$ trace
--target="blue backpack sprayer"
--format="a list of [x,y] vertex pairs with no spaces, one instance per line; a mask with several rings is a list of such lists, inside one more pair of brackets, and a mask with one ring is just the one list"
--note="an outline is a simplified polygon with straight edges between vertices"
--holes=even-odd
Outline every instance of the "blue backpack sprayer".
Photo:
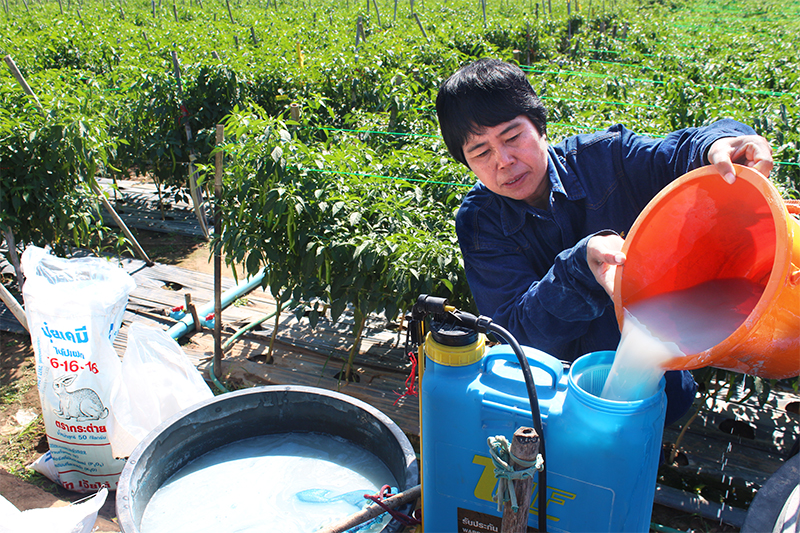
[[[595,352],[579,357],[566,373],[562,362],[544,352],[520,345],[509,332],[488,318],[459,311],[442,298],[421,295],[412,310],[409,330],[410,342],[420,345],[420,403],[422,463],[422,516],[424,533],[484,533],[501,531],[501,507],[513,498],[514,489],[502,490],[513,479],[533,477],[533,496],[527,523],[539,531],[598,532],[649,531],[666,405],[663,383],[655,395],[638,401],[613,401],[599,397],[613,360],[614,352]],[[539,439],[538,458],[533,461],[514,461],[526,467],[514,473],[503,443],[509,442],[516,429],[530,425]],[[507,343],[486,348],[486,333],[499,338]],[[510,501],[511,506],[529,503]]]

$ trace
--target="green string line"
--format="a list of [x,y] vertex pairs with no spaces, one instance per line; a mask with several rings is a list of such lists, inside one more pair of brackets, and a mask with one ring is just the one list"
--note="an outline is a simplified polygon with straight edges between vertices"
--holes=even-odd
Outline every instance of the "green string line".
[[329,173],[343,175],[374,178],[392,180],[417,182],[429,184],[454,186],[467,187],[471,187],[475,184],[468,184],[453,182],[444,182],[421,179],[422,178],[401,178],[389,176],[373,174],[342,171],[323,169],[317,169],[300,167],[300,170],[308,172],[312,172]]
[[435,138],[442,138],[437,135],[414,133],[394,132],[388,132],[373,130],[364,130],[346,129],[326,127],[320,127],[308,126],[305,128],[309,128],[327,131],[355,133],[362,133],[379,134],[403,136],[413,136]]
[[[371,177],[419,182],[444,185],[458,185],[465,186],[464,184],[460,184],[449,182],[440,182],[415,178],[399,178],[387,176],[368,174],[350,173],[342,171],[337,171],[317,169],[304,169],[310,172],[327,172],[356,175],[366,177]],[[583,126],[554,122],[549,122],[548,125],[568,128],[578,130],[605,131],[606,128],[600,128],[588,126]],[[337,128],[307,126],[308,129],[319,129],[328,131],[352,133],[362,133],[366,130],[341,129]],[[395,132],[371,131],[371,133],[387,135],[419,135],[432,138],[442,138],[438,135],[418,134]],[[657,138],[666,138],[665,134],[648,133],[644,132],[639,134]],[[789,165],[800,166],[800,163],[779,161],[773,161],[777,165]]]
[[[552,74],[557,75],[562,74],[572,76],[604,78],[618,78],[619,76],[604,74],[566,70],[557,71],[545,70],[538,70],[531,67],[521,66],[522,70],[535,73],[544,74]],[[695,87],[734,91],[736,92],[758,94],[772,96],[794,95],[797,93],[791,92],[780,92],[761,90],[744,89],[733,87],[726,87],[702,84],[697,85],[691,84]],[[664,81],[651,80],[638,78],[629,78],[630,80],[639,82],[648,83],[656,85],[667,85]]]
[[584,102],[598,104],[606,104],[624,106],[640,107],[665,110],[666,108],[662,106],[646,104],[629,103],[617,102],[613,101],[595,100],[573,98],[553,97],[540,96],[539,98],[543,100],[553,100],[577,102]]

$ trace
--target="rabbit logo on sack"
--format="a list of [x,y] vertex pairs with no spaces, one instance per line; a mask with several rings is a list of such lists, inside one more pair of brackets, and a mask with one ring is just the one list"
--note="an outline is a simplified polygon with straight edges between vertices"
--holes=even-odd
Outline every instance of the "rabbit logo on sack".
[[[82,388],[71,391],[67,389],[77,378],[77,374],[68,374],[55,379],[51,385],[59,401],[58,408],[53,408],[53,413],[61,418],[78,422],[97,421],[106,419],[110,411],[104,405],[98,394],[91,388]],[[69,425],[59,421],[54,422],[58,428],[67,431],[82,433],[106,433],[105,425],[88,424],[84,425]]]

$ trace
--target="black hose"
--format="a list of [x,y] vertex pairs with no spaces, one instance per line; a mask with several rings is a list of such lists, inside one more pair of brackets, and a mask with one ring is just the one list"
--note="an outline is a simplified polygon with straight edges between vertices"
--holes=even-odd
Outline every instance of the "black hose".
[[511,347],[519,361],[527,389],[534,428],[539,436],[539,451],[543,460],[543,467],[539,474],[539,486],[537,502],[538,512],[538,528],[540,532],[546,532],[546,512],[547,494],[545,441],[542,428],[541,417],[535,385],[527,359],[521,347],[515,338],[506,330],[493,322],[489,322],[488,330],[505,340]]
[[537,393],[528,362],[527,358],[517,340],[504,328],[494,323],[491,318],[484,316],[477,317],[469,313],[456,310],[450,313],[457,321],[466,326],[482,332],[490,331],[506,341],[514,352],[519,362],[523,375],[528,395],[531,411],[533,426],[540,438],[539,451],[543,460],[543,467],[539,474],[539,486],[537,502],[538,512],[538,528],[540,532],[546,533],[546,509],[547,497],[545,440],[542,426]]

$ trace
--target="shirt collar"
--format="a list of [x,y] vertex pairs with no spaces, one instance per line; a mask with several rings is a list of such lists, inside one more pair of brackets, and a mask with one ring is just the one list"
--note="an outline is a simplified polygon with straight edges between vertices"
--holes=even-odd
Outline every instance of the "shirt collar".
[[[575,201],[585,198],[586,194],[584,189],[576,177],[566,166],[566,159],[556,153],[550,145],[548,149],[548,176],[551,186],[550,195],[557,193],[564,196],[568,201]],[[548,217],[547,212],[533,207],[522,201],[495,195],[499,201],[500,207],[500,220],[503,231],[506,236],[513,234],[519,231],[525,223],[526,215],[530,213],[534,216],[541,218]]]

